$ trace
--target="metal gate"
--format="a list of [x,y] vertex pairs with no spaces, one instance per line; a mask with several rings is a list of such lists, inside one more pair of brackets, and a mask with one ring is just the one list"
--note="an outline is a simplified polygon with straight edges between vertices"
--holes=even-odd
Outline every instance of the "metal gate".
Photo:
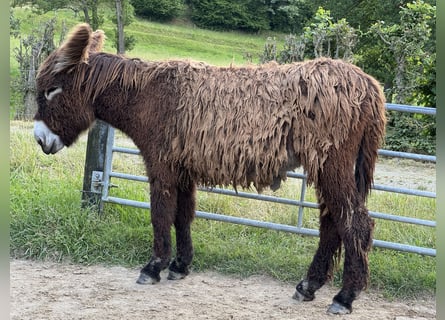
[[[200,218],[269,229],[311,236],[319,236],[319,230],[304,227],[304,208],[319,208],[317,203],[306,201],[306,178],[305,173],[287,172],[287,178],[301,180],[301,190],[299,199],[292,199],[246,192],[243,192],[220,188],[199,188],[200,192],[208,192],[237,197],[279,203],[298,207],[298,216],[296,225],[290,225],[256,220],[209,212],[196,211],[196,216]],[[148,177],[141,175],[136,175],[112,171],[113,153],[121,153],[139,155],[139,150],[135,148],[127,148],[114,146],[114,129],[108,125],[108,131],[103,171],[93,171],[91,177],[91,183],[89,192],[95,193],[99,196],[101,203],[111,203],[149,209],[151,203],[110,196],[111,179],[125,179],[148,183]],[[431,256],[436,256],[436,249],[379,240],[373,239],[373,246]],[[369,211],[370,216],[377,219],[382,219],[435,228],[436,221],[420,219],[411,217],[395,215],[388,213]],[[375,184],[372,189],[388,192],[397,193],[421,197],[436,198],[436,193],[427,191],[395,187],[385,185]],[[436,163],[436,156],[431,156],[380,149],[379,155]],[[387,111],[396,111],[431,115],[436,116],[436,108],[418,107],[392,104],[386,104]]]

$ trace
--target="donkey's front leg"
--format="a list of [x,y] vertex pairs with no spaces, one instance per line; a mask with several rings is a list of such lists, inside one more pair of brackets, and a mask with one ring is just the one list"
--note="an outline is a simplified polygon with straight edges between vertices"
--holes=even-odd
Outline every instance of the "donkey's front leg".
[[174,223],[176,231],[177,254],[175,259],[171,263],[169,267],[169,273],[168,280],[175,280],[182,279],[189,274],[189,267],[193,258],[193,247],[190,227],[195,215],[195,203],[196,185],[191,181],[188,186],[179,189],[178,192],[177,210]]
[[175,184],[170,183],[152,178],[150,182],[151,214],[151,220],[154,232],[153,251],[152,256],[148,264],[142,269],[139,277],[136,283],[143,284],[153,284],[160,281],[160,272],[168,266],[171,256],[171,227],[173,223],[175,215],[177,203],[177,188]]

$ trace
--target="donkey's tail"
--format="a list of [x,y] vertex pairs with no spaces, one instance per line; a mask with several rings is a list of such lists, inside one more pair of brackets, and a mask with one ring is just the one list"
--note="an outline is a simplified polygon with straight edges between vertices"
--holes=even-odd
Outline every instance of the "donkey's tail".
[[370,88],[367,99],[362,105],[362,109],[369,109],[363,114],[367,114],[369,118],[365,120],[367,124],[364,130],[356,161],[355,170],[355,180],[359,194],[365,199],[370,192],[372,186],[375,166],[378,156],[378,150],[383,140],[385,132],[386,121],[385,100],[384,96],[379,84],[373,79],[371,79]]

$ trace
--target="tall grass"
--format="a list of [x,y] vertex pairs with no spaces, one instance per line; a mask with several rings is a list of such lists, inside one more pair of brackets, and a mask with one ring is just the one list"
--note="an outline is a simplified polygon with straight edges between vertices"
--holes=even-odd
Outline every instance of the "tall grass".
[[[45,156],[32,138],[32,127],[30,123],[13,121],[11,125],[10,163],[11,217],[10,230],[11,256],[19,258],[46,259],[88,264],[115,264],[140,268],[147,262],[151,254],[152,232],[148,210],[107,204],[102,215],[80,208],[80,202],[86,137],[82,136],[77,144],[53,156]],[[254,274],[267,274],[283,281],[296,282],[303,277],[318,244],[318,239],[264,229],[196,219],[192,227],[195,250],[194,271],[214,270],[224,273],[246,276]],[[371,289],[378,289],[390,298],[397,297],[410,298],[435,292],[435,258],[376,248],[370,253]],[[198,210],[223,213],[281,223],[296,224],[296,207],[198,192]],[[420,218],[434,219],[435,200],[374,192],[369,202],[370,210],[414,215]],[[376,224],[376,238],[423,246],[435,246],[434,228],[414,227],[378,220]],[[148,202],[148,184],[113,179],[118,187],[111,189],[112,195]],[[140,157],[117,156],[113,163],[113,170],[138,174],[145,174]],[[294,198],[299,194],[299,184],[289,180],[277,195]],[[318,228],[318,211],[305,209],[305,227]],[[342,271],[341,266],[335,275],[334,284],[340,285]],[[118,135],[117,140],[129,146],[124,137]],[[314,201],[313,190],[309,190],[309,200]]]

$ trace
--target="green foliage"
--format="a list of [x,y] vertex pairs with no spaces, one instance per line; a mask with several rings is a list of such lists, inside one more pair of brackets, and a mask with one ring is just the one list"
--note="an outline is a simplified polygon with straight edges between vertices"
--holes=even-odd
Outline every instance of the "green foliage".
[[70,1],[68,0],[30,0],[32,1],[26,0],[15,0],[12,4],[13,7],[19,6],[23,6],[31,4],[34,7],[32,8],[41,14],[42,13],[43,13],[58,9],[67,7],[70,3]]
[[[380,41],[376,55],[380,54],[381,72],[387,74],[385,78],[387,101],[404,104],[424,105],[430,107],[436,107],[435,80],[436,51],[431,39],[435,25],[436,8],[420,0],[408,3],[400,9],[399,22],[388,25],[382,21],[376,23],[370,27],[369,33]],[[386,143],[391,149],[403,151],[411,151],[429,154],[435,154],[436,123],[434,118],[418,115],[393,115],[388,124]]]
[[15,108],[15,118],[20,119],[32,119],[36,111],[35,94],[36,88],[35,79],[38,68],[47,56],[56,48],[55,43],[55,36],[56,18],[51,19],[41,24],[37,24],[28,35],[20,33],[20,29],[21,21],[15,17],[11,11],[10,20],[13,24],[10,32],[17,38],[19,42],[18,46],[12,49],[14,59],[18,64],[18,70],[19,76],[14,78],[12,82],[13,95],[19,97],[22,103],[19,107]]
[[403,6],[410,0],[379,0],[367,1],[345,0],[314,0],[310,2],[313,11],[316,11],[319,6],[329,10],[334,20],[339,20],[344,18],[355,28],[363,30],[367,30],[374,22],[383,20],[389,23],[394,23],[398,21],[397,17],[401,6]]
[[385,141],[385,148],[397,151],[411,152],[416,153],[434,155],[436,154],[436,124],[435,117],[425,115],[390,112]]
[[334,22],[329,12],[320,7],[313,18],[304,29],[300,35],[289,35],[285,36],[284,49],[277,53],[275,38],[268,38],[265,45],[263,54],[260,58],[261,63],[274,60],[280,63],[289,63],[306,59],[328,56],[334,58],[341,58],[345,60],[352,60],[352,51],[356,43],[357,37],[357,33],[355,29],[351,27],[345,19]]
[[10,30],[10,36],[13,36],[14,38],[18,38],[20,34],[20,20],[15,17],[14,12],[11,7],[10,10],[9,14]]
[[[302,34],[285,36],[284,45],[282,50],[277,49],[277,40],[273,37],[269,37],[266,41],[263,52],[259,59],[261,64],[272,60],[281,63],[289,63],[322,56],[327,56],[353,61],[382,82],[384,86],[387,101],[403,104],[420,105],[431,107],[436,107],[435,76],[436,54],[434,45],[431,37],[435,28],[433,21],[435,17],[435,7],[420,1],[413,1],[400,9],[400,22],[386,26],[383,21],[373,24],[368,31],[362,32],[350,26],[344,18],[335,22],[329,11],[320,7],[313,18],[303,29]],[[428,116],[417,115],[391,114],[391,118],[388,124],[386,144],[389,149],[430,154],[435,154],[435,146],[436,130],[435,119]],[[353,50],[358,42],[361,42],[359,52],[354,55]]]
[[254,32],[261,30],[265,30],[269,29],[269,23],[267,17],[267,8],[265,4],[254,0],[188,0],[191,12],[191,19],[197,26],[217,30],[238,30]]
[[168,21],[179,16],[179,14],[183,11],[184,7],[183,0],[132,0],[130,1],[133,6],[135,10],[136,15],[141,16],[139,17],[160,21]]
[[386,25],[384,21],[379,21],[370,27],[369,33],[376,36],[383,44],[383,50],[389,50],[392,54],[392,60],[389,65],[391,69],[386,71],[394,75],[392,86],[387,92],[387,98],[397,103],[406,103],[413,102],[413,96],[417,89],[419,83],[431,83],[432,76],[429,76],[425,71],[430,71],[435,70],[435,49],[429,44],[434,26],[436,8],[420,0],[408,4],[400,10],[400,22],[397,24]]
[[283,32],[299,33],[307,21],[312,15],[312,11],[308,2],[304,0],[268,0],[266,3],[268,7],[267,11],[268,13],[269,23],[271,30]]
[[277,51],[277,45],[275,37],[268,37],[264,45],[264,48],[262,53],[260,56],[260,63],[263,64],[272,61],[278,61],[277,56],[278,58]]
[[94,30],[98,29],[104,22],[104,17],[99,11],[99,6],[102,4],[109,4],[107,0],[86,0],[80,1],[58,0],[33,0],[29,1],[25,0],[17,0],[13,2],[13,7],[20,6],[26,6],[31,5],[32,10],[39,14],[41,14],[62,9],[69,9],[73,11],[77,17],[78,12],[82,12],[84,17],[83,21],[90,24]]
[[352,50],[355,46],[357,37],[356,30],[350,26],[344,18],[334,22],[329,10],[326,10],[319,6],[312,21],[305,29],[301,37],[308,47],[306,50],[314,52],[308,56],[311,58],[326,56],[348,60],[352,60]]

